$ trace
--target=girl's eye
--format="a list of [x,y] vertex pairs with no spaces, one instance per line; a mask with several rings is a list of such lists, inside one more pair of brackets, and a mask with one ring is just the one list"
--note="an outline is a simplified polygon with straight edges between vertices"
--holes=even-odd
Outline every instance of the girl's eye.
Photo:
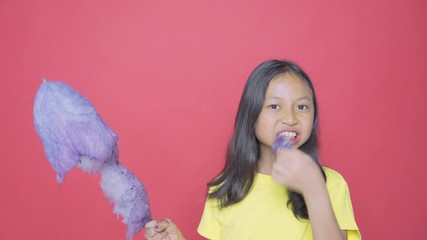
[[308,108],[308,106],[304,105],[298,105],[297,108],[299,110],[307,110]]
[[269,108],[275,110],[280,108],[279,105],[275,104],[272,104],[268,106]]

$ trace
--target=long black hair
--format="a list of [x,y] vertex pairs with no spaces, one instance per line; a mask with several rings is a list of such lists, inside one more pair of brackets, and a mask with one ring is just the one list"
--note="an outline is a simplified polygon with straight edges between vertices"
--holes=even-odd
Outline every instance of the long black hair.
[[[306,73],[296,63],[286,60],[270,60],[262,63],[256,67],[249,77],[244,88],[236,116],[233,135],[228,145],[226,156],[226,162],[223,169],[208,185],[213,190],[207,194],[209,199],[219,199],[219,208],[221,209],[239,202],[247,195],[253,183],[258,166],[258,161],[260,153],[260,148],[259,143],[255,135],[255,124],[262,109],[265,99],[265,94],[270,81],[278,75],[288,73],[296,76],[305,81],[312,93],[314,109],[314,118],[312,130],[309,138],[299,149],[311,156],[313,160],[317,163],[322,172],[325,179],[325,175],[317,159],[318,145],[318,111],[316,98],[312,82]],[[288,190],[289,200],[287,204],[292,210],[295,216],[300,219],[308,219],[308,211],[303,196],[295,191]]]

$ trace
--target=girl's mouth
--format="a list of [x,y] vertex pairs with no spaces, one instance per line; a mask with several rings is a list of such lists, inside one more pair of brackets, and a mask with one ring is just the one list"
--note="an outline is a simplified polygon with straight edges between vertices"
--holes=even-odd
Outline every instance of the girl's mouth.
[[294,140],[298,135],[298,133],[294,131],[282,131],[284,132],[280,132],[277,136],[278,138],[280,137],[287,138],[289,140]]
[[293,146],[297,143],[299,139],[299,135],[298,133],[294,131],[286,130],[287,131],[283,131],[277,134],[276,138],[271,147],[272,147],[273,152],[277,152],[277,150],[281,148],[288,149],[293,148]]

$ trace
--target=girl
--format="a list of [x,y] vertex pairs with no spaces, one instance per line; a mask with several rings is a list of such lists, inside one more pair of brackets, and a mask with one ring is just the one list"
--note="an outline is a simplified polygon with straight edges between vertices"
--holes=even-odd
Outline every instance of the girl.
[[[312,82],[304,71],[295,63],[288,61],[270,60],[259,65],[251,74],[245,86],[237,113],[233,136],[228,146],[225,167],[208,185],[210,187],[202,218],[198,228],[199,234],[210,240],[228,239],[232,240],[309,239],[324,240],[345,239],[352,240],[361,238],[353,213],[348,187],[342,176],[332,169],[320,166],[317,160],[318,138],[317,133],[318,121],[317,102]],[[145,236],[149,239],[184,239],[177,227],[169,220],[158,222],[154,221],[147,224]],[[293,145],[290,149],[279,148],[275,153],[272,149],[272,144],[278,137],[285,138]]]

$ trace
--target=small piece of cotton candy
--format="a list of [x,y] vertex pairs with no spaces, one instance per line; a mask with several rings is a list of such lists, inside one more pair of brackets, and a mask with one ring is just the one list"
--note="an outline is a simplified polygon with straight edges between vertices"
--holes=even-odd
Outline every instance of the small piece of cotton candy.
[[57,182],[62,183],[67,172],[83,161],[82,169],[88,172],[99,172],[104,163],[111,161],[117,161],[118,150],[116,149],[117,135],[104,123],[92,104],[85,98],[65,83],[44,80],[36,94],[34,108],[34,122],[35,128],[43,144],[48,160],[57,174]]
[[114,213],[122,217],[123,218],[123,222],[127,224],[127,239],[130,240],[136,232],[138,232],[144,227],[146,223],[152,220],[151,213],[150,213],[148,196],[144,186],[131,172],[120,163],[114,163],[110,164],[106,164],[102,169],[101,186],[106,196],[114,205]]
[[273,152],[277,152],[278,149],[282,148],[287,149],[292,148],[293,145],[291,141],[289,141],[289,139],[285,137],[279,137],[277,138],[276,138],[272,145],[272,148]]

